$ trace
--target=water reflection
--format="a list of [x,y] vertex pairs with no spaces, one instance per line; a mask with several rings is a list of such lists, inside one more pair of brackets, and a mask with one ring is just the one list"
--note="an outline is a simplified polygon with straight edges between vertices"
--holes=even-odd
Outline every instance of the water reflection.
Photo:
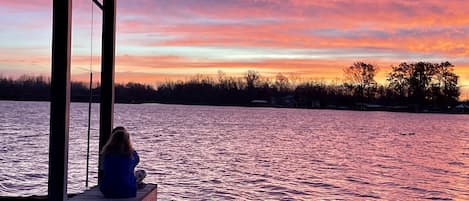
[[[247,199],[252,200],[341,200],[369,200],[436,199],[469,200],[469,138],[467,134],[469,117],[462,115],[422,114],[317,110],[193,106],[145,104],[141,105],[116,105],[116,125],[123,125],[131,132],[134,143],[142,158],[141,165],[149,173],[148,180],[159,184],[159,197],[163,200],[180,200],[209,198],[223,200]],[[1,114],[0,119],[2,125],[0,132],[7,142],[0,147],[1,159],[0,195],[16,195],[45,194],[47,178],[48,103],[0,102],[0,109],[7,112]],[[72,193],[84,190],[86,132],[86,104],[73,104],[72,109],[70,148],[69,188]],[[97,153],[98,106],[94,105],[92,153]],[[96,155],[91,159],[92,184],[96,184]],[[400,135],[403,133],[414,133],[414,135]]]

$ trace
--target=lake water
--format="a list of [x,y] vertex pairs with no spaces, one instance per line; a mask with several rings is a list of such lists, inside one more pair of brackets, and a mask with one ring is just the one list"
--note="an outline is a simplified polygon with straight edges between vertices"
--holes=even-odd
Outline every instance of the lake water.
[[[158,183],[159,200],[286,200],[469,200],[469,115],[424,114],[291,109],[167,105],[156,104],[124,105],[116,104],[115,109],[115,125],[125,126],[130,131],[133,143],[141,158],[140,168],[148,172],[147,182]],[[0,196],[12,196],[43,195],[47,192],[49,113],[49,102],[16,102],[2,101],[0,105]],[[87,104],[73,102],[71,109],[69,168],[69,192],[76,193],[85,190],[85,173],[87,122]],[[96,184],[99,109],[96,103],[93,107],[91,151],[91,186]]]

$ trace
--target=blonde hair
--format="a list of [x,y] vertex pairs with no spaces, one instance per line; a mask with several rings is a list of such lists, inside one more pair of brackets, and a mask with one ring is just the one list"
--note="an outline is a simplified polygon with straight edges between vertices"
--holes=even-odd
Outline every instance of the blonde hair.
[[113,154],[124,155],[131,157],[132,155],[133,149],[130,141],[130,137],[128,132],[127,131],[124,127],[117,127],[112,130],[111,138],[110,136],[110,138],[104,146],[101,153],[103,155]]

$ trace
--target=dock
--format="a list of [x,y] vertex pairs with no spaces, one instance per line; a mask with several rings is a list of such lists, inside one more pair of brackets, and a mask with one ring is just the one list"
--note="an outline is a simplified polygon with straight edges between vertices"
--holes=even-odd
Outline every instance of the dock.
[[137,196],[133,198],[125,198],[121,199],[109,198],[105,198],[103,195],[100,191],[98,186],[93,187],[86,191],[73,197],[68,199],[70,201],[95,201],[93,200],[100,201],[117,201],[115,200],[122,201],[156,201],[157,199],[157,185],[155,184],[146,184],[146,185],[143,189],[139,189],[137,192]]

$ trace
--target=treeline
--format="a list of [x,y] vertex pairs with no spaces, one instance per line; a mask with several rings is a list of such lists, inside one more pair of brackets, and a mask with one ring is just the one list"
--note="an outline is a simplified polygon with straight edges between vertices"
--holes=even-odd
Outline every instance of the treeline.
[[[28,76],[24,75],[16,79],[4,77],[0,75],[0,100],[34,101],[50,101],[50,79],[43,76]],[[126,84],[116,84],[115,89],[116,102],[121,103],[132,103],[155,102],[156,98],[156,91],[152,86],[136,83],[128,83]],[[71,81],[71,101],[78,102],[88,102],[90,97],[89,90],[89,83],[77,82]],[[93,98],[93,102],[99,102],[100,87],[98,83],[98,86],[92,89]]]
[[35,77],[23,75],[17,79],[7,78],[0,75],[0,100],[30,100],[45,101],[49,100],[50,94],[50,80],[42,76]]
[[[454,72],[454,65],[448,62],[438,63],[421,62],[409,63],[401,63],[393,67],[387,75],[387,81],[384,85],[376,83],[375,76],[378,70],[374,65],[362,62],[357,62],[344,69],[345,83],[330,84],[314,81],[303,81],[299,83],[283,74],[279,74],[273,78],[265,77],[256,71],[251,70],[241,77],[227,76],[222,72],[216,77],[198,75],[187,81],[166,82],[154,88],[148,85],[136,83],[116,84],[116,103],[146,103],[151,102],[166,103],[189,104],[259,106],[269,106],[311,108],[381,109],[419,111],[423,110],[446,111],[457,105],[459,96],[458,77]],[[50,81],[43,77],[33,77],[23,76],[16,80],[0,77],[0,99],[15,100],[48,100]],[[72,82],[71,91],[73,101],[88,101],[89,97],[88,84]],[[94,102],[99,101],[100,86],[93,88]]]
[[200,104],[223,105],[257,105],[310,108],[382,109],[419,111],[424,110],[446,111],[457,105],[459,96],[458,77],[454,72],[454,65],[448,62],[438,63],[421,62],[411,63],[402,63],[396,66],[392,66],[392,71],[387,74],[387,84],[381,85],[375,81],[375,76],[378,70],[374,65],[361,62],[357,62],[344,70],[345,83],[336,84],[327,84],[323,82],[309,81],[295,84],[285,75],[279,74],[273,79],[262,77],[257,71],[248,71],[243,78],[227,77],[222,74],[215,80],[209,77],[198,76],[187,82],[170,82],[160,85],[157,89],[157,101],[165,103]]

